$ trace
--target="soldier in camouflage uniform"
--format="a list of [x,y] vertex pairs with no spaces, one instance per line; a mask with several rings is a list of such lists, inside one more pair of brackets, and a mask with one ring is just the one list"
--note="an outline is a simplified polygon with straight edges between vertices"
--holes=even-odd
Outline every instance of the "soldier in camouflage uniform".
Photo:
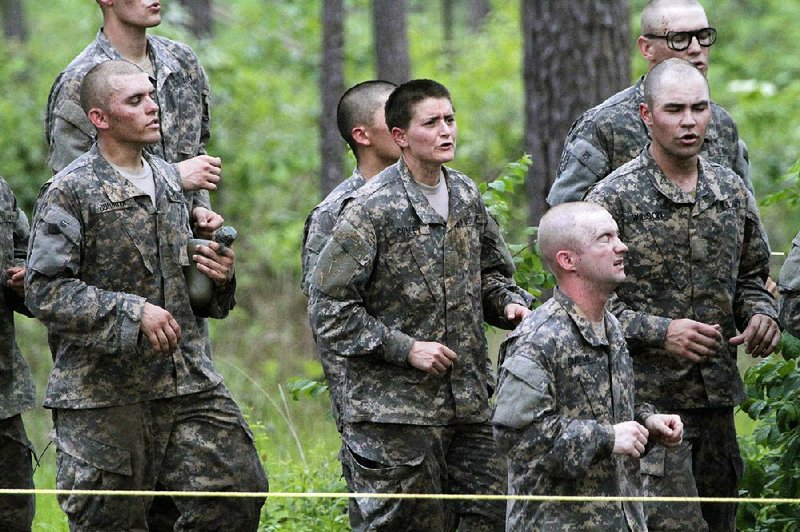
[[791,249],[780,271],[778,282],[778,289],[781,294],[779,320],[788,332],[796,337],[800,337],[800,234],[799,232],[792,242]]
[[[643,78],[634,85],[616,94],[596,107],[587,111],[574,123],[566,139],[557,175],[546,200],[550,205],[581,199],[592,185],[637,156],[643,147],[650,142],[649,131],[639,117],[639,105],[643,100]],[[702,5],[697,0],[651,0],[641,14],[641,33],[637,41],[638,49],[647,61],[650,69],[664,59],[675,57],[688,60],[706,74],[709,60],[709,49],[716,37],[716,31],[710,27]],[[751,190],[746,148],[738,136],[736,125],[728,112],[717,104],[712,103],[712,117],[701,154],[707,160],[732,169],[742,178]]]
[[[3,273],[3,287],[0,291],[0,341],[2,345],[0,352],[0,472],[0,489],[33,489],[32,455],[33,450],[26,433],[21,414],[35,406],[35,391],[29,368],[15,341],[14,316],[15,311],[31,315],[24,305],[23,282],[29,233],[28,221],[24,213],[18,208],[15,196],[6,181],[0,178],[0,233],[2,256],[0,267]],[[12,532],[30,530],[35,511],[34,496],[30,495],[9,496],[0,496],[0,529]]]
[[221,160],[206,154],[205,145],[210,137],[209,120],[209,90],[208,79],[195,54],[187,45],[158,36],[147,36],[146,29],[157,25],[161,22],[160,4],[149,0],[97,0],[103,14],[104,25],[98,32],[95,41],[88,45],[57,77],[49,93],[45,123],[45,132],[48,145],[48,163],[55,174],[89,149],[94,141],[95,133],[80,105],[79,94],[82,79],[89,70],[99,63],[110,60],[124,60],[134,63],[155,80],[156,90],[155,96],[160,109],[162,135],[160,141],[146,147],[147,151],[171,163],[177,163],[183,187],[187,194],[196,229],[201,237],[210,238],[212,232],[222,225],[223,219],[211,210],[208,191],[216,189],[221,173]]
[[[566,203],[550,209],[540,221],[538,237],[543,259],[559,280],[553,298],[527,316],[501,347],[502,364],[492,421],[498,446],[508,455],[510,495],[611,496],[641,497],[638,459],[644,452],[649,440],[658,439],[671,448],[680,444],[683,428],[679,416],[656,414],[647,403],[634,406],[633,367],[619,323],[605,306],[616,285],[625,278],[623,257],[628,248],[618,239],[616,223],[602,207],[588,203]],[[605,503],[587,502],[537,502],[509,500],[506,530],[568,530],[637,531],[646,530],[644,511],[640,502]]]
[[[652,68],[645,81],[641,117],[651,130],[653,141],[637,158],[616,170],[589,193],[587,199],[605,206],[619,225],[620,235],[631,247],[626,260],[627,280],[616,290],[619,300],[615,313],[620,319],[634,362],[637,394],[660,409],[670,409],[681,415],[685,428],[685,443],[675,453],[656,448],[642,462],[646,492],[656,495],[694,495],[713,497],[736,497],[742,464],[735,433],[733,409],[745,396],[736,363],[737,345],[744,344],[753,357],[771,354],[779,339],[776,302],[763,285],[768,275],[769,248],[753,197],[733,171],[698,156],[711,112],[707,81],[700,71],[681,59],[669,59]],[[666,504],[648,508],[648,525],[653,529],[701,530],[705,524],[685,508]],[[734,530],[735,504],[702,504],[702,515],[711,530]]]
[[[320,350],[345,358],[342,463],[349,489],[355,492],[505,494],[507,470],[493,443],[488,402],[493,380],[482,322],[510,329],[527,313],[532,297],[512,283],[513,264],[498,227],[485,208],[476,186],[464,175],[443,165],[454,158],[457,128],[448,89],[431,80],[413,80],[397,87],[386,103],[386,121],[403,157],[362,187],[345,207],[312,275],[309,316]],[[503,501],[386,500],[358,498],[350,518],[354,529],[429,530],[502,530],[504,519]]]
[[[197,247],[191,258],[185,248],[191,232],[176,167],[142,150],[145,144],[159,140],[158,108],[152,98],[153,87],[148,77],[128,62],[106,61],[85,76],[80,99],[99,135],[97,144],[55,176],[34,217],[26,282],[26,300],[32,312],[47,325],[55,360],[43,404],[54,411],[58,489],[153,489],[157,484],[169,490],[208,491],[264,491],[268,485],[254,445],[253,436],[204,347],[204,337],[192,314],[183,268],[193,263],[214,282],[213,300],[208,309],[209,317],[223,318],[234,304],[233,252],[214,243]],[[153,498],[63,495],[58,498],[73,528],[95,530],[147,530],[147,513]],[[174,501],[180,514],[174,529],[257,530],[262,499],[241,498],[221,499],[176,497]],[[140,165],[145,177],[134,182],[133,169]]]
[[[309,295],[310,276],[322,249],[330,236],[343,204],[358,189],[370,179],[399,159],[400,149],[391,136],[386,125],[384,107],[386,100],[396,85],[387,81],[372,80],[357,84],[346,91],[337,105],[337,125],[342,138],[347,142],[356,158],[357,164],[352,176],[341,183],[319,204],[312,210],[305,222],[302,246],[302,288],[305,295]],[[331,399],[332,411],[337,427],[341,432],[340,410],[344,362],[342,358],[319,351]]]

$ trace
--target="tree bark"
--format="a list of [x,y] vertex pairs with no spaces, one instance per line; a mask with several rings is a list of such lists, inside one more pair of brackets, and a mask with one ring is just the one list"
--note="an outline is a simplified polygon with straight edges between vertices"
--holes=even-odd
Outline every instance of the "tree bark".
[[406,0],[373,0],[373,25],[377,70],[377,78],[400,84],[410,79],[410,63],[408,39],[406,25]]
[[27,41],[28,37],[28,33],[24,10],[21,0],[0,0],[0,10],[2,11],[3,25],[3,30],[6,40],[12,40],[23,43]]
[[213,32],[212,0],[179,0],[182,5],[189,15],[189,29],[196,38],[207,38],[212,36]]
[[545,0],[522,0],[522,29],[524,37],[523,71],[525,92],[525,150],[533,156],[533,162],[528,175],[529,222],[536,226],[547,208],[546,196],[556,173],[565,138],[571,125],[583,112],[630,84],[630,61],[632,44],[629,33],[629,9],[627,0],[572,0],[568,2]]
[[320,188],[323,198],[343,180],[343,142],[338,132],[336,121],[336,109],[340,98],[344,90],[344,21],[343,0],[323,0],[323,36],[320,78],[321,107],[319,128],[320,134],[321,166]]
[[475,32],[482,30],[486,20],[491,12],[491,5],[489,0],[470,0],[469,5],[469,22],[471,30]]

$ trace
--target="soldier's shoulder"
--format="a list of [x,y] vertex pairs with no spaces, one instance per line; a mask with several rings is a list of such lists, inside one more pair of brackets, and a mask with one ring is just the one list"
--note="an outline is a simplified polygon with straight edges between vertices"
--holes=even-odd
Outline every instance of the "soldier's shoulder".
[[638,111],[639,97],[639,92],[636,86],[632,86],[616,93],[601,103],[590,109],[585,112],[582,117],[583,120],[600,121],[607,119],[616,119],[619,115],[629,113],[634,108]]
[[735,127],[735,122],[732,116],[725,108],[718,104],[712,101],[711,105],[712,109],[712,113],[714,118],[714,122],[719,126],[720,125],[730,127]]
[[587,194],[587,199],[603,195],[616,194],[619,190],[640,184],[642,180],[638,177],[645,169],[645,165],[639,157],[637,157],[619,167],[606,177],[597,183]]
[[161,36],[153,35],[149,35],[148,38],[153,45],[157,55],[166,53],[173,56],[179,60],[185,62],[195,63],[199,64],[199,59],[196,54],[190,46],[182,42],[174,40]]
[[562,306],[558,304],[555,300],[551,298],[526,316],[519,325],[509,336],[509,338],[518,337],[527,342],[542,346],[549,342],[549,338],[548,331],[559,328],[567,315]]

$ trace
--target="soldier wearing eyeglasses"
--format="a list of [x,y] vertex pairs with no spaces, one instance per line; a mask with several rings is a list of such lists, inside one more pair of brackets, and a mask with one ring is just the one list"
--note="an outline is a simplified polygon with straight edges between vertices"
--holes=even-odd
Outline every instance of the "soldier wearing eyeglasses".
[[[639,106],[643,99],[643,77],[632,86],[618,93],[599,105],[585,112],[573,125],[566,139],[557,175],[546,200],[552,205],[581,199],[592,185],[637,156],[644,146],[650,142],[650,135],[639,115]],[[651,68],[666,59],[681,58],[693,64],[706,75],[709,62],[709,50],[716,40],[717,32],[709,23],[703,8],[697,0],[650,0],[641,15],[641,34],[637,40],[638,49]],[[741,177],[752,193],[746,147],[739,138],[736,125],[729,113],[719,105],[712,103],[712,119],[700,154],[707,160],[732,169]]]

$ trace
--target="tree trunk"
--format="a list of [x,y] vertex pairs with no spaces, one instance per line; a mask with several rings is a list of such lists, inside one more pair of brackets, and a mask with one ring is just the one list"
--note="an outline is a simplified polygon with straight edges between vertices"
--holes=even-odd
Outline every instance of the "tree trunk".
[[212,0],[179,0],[182,5],[189,15],[189,29],[196,38],[207,38],[212,36],[213,32]]
[[377,78],[399,84],[410,80],[410,64],[408,38],[406,27],[406,0],[373,0],[373,26],[377,67]]
[[2,10],[3,26],[4,35],[7,40],[12,40],[23,43],[27,41],[28,33],[23,6],[21,0],[0,0],[0,10]]
[[481,31],[491,11],[491,5],[489,0],[470,0],[469,5],[469,22],[471,30],[475,32]]
[[321,167],[321,179],[320,184],[323,198],[343,180],[343,142],[338,132],[336,121],[336,110],[338,102],[344,90],[344,21],[343,0],[324,0],[323,9],[323,35],[320,80],[321,108],[319,128],[320,132]]
[[536,226],[547,208],[545,199],[556,173],[565,138],[571,125],[582,113],[628,85],[630,81],[630,61],[632,44],[629,32],[629,9],[627,0],[573,0],[569,1],[535,0],[522,0],[522,29],[524,37],[523,77],[526,98],[525,107],[525,148],[534,157],[527,181],[529,204],[529,223]]

